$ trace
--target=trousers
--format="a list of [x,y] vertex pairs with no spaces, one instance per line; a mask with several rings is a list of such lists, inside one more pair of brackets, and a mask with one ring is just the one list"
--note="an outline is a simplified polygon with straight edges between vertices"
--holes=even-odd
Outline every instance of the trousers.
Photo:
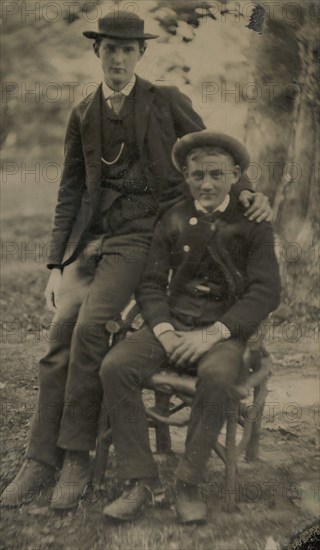
[[102,237],[90,243],[77,260],[64,269],[60,286],[57,311],[50,326],[48,350],[39,363],[39,392],[35,414],[31,426],[26,454],[28,458],[32,458],[55,467],[60,465],[64,450],[90,450],[95,448],[97,427],[102,395],[102,389],[99,374],[100,365],[109,348],[108,326],[118,319],[121,312],[128,303],[138,285],[146,260],[152,235],[133,234],[107,238]]
[[[157,477],[157,468],[150,448],[147,419],[142,398],[142,389],[148,385],[148,378],[167,367],[168,361],[164,349],[148,327],[144,327],[139,331],[131,335],[111,349],[102,362],[100,374],[104,390],[103,414],[107,415],[112,429],[112,435],[116,456],[119,479],[128,479]],[[176,474],[177,479],[194,484],[203,483],[206,466],[214,443],[220,432],[226,417],[226,406],[229,386],[235,383],[240,373],[245,342],[233,339],[229,339],[216,344],[196,364],[197,384],[196,393],[193,403],[188,428],[184,453],[179,462]],[[177,328],[182,330],[181,324]]]

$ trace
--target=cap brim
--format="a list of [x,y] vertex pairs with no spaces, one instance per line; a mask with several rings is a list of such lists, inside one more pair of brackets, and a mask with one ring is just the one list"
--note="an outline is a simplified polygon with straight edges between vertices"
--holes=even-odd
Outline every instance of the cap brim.
[[185,165],[185,160],[188,155],[193,149],[201,147],[215,147],[223,149],[233,157],[237,166],[238,164],[243,171],[248,167],[250,160],[249,155],[244,145],[234,138],[223,134],[211,132],[207,130],[187,134],[176,142],[173,148],[172,155],[172,160],[175,167],[182,173]]
[[86,38],[93,39],[97,39],[98,37],[115,38],[127,40],[140,40],[145,39],[143,40],[155,39],[159,37],[159,35],[146,34],[138,35],[125,36],[118,33],[112,33],[112,30],[111,32],[107,34],[90,31],[84,31],[83,34]]

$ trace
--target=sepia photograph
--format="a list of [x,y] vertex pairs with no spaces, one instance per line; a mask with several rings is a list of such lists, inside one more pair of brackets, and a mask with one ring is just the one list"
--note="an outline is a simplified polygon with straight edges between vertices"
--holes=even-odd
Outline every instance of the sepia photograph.
[[320,307],[319,237],[320,185],[320,0],[1,0],[1,298],[1,389],[0,550],[315,550],[320,547],[320,364],[319,329]]

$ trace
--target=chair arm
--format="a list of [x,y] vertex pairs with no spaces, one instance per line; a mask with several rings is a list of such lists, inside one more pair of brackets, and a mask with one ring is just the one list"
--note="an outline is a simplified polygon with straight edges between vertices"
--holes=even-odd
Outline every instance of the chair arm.
[[188,417],[187,419],[172,419],[169,415],[169,417],[159,413],[155,408],[151,407],[146,407],[146,413],[148,417],[157,422],[164,424],[180,427],[186,426],[189,421]]
[[237,400],[246,399],[249,395],[251,390],[259,385],[263,383],[272,375],[273,369],[273,363],[272,358],[270,354],[261,357],[261,364],[260,368],[249,375],[245,383],[231,386],[230,390],[230,396]]
[[178,393],[185,394],[189,396],[194,396],[196,391],[196,377],[184,374],[180,375],[180,374],[173,370],[167,369],[167,370],[154,374],[150,379],[148,383],[148,387],[156,390],[174,394]]

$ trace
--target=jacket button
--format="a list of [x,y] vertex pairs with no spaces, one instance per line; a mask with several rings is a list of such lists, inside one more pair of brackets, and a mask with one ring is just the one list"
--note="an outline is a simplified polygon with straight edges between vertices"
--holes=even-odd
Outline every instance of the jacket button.
[[198,221],[196,217],[192,217],[191,219],[190,217],[189,224],[191,225],[195,225],[199,222]]
[[107,331],[111,334],[116,334],[120,329],[121,328],[119,323],[118,322],[113,320],[109,320],[106,324],[105,326]]
[[190,250],[190,249],[189,245],[184,245],[183,248],[184,252],[189,252]]
[[214,233],[216,231],[216,227],[214,223],[212,223],[210,227],[211,231]]

